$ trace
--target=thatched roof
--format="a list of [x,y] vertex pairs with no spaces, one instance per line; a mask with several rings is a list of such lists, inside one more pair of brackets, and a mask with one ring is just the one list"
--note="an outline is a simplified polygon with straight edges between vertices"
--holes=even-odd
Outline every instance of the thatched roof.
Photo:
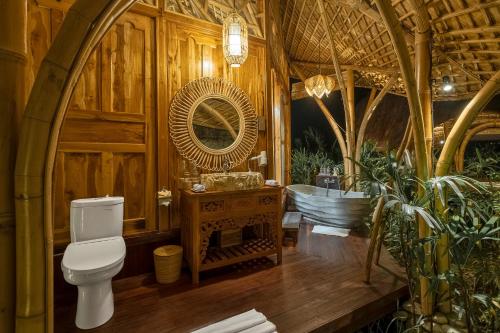
[[[464,99],[472,97],[489,77],[500,69],[500,1],[454,0],[432,0],[426,2],[431,21],[433,33],[433,63],[434,95],[436,100]],[[356,0],[324,0],[326,13],[341,65],[357,69],[356,85],[381,88],[392,72],[399,70],[398,61],[394,52],[389,35],[375,7],[370,1]],[[322,27],[316,0],[282,0],[281,8],[286,49],[292,62],[296,62],[303,70],[306,75],[315,75],[318,71],[318,63],[326,64],[322,66],[323,73],[334,74],[330,52],[323,52],[318,60],[318,46],[324,50],[328,50],[329,42]],[[413,56],[415,17],[408,0],[393,0],[392,2],[405,32],[409,51]],[[444,75],[449,76],[455,87],[453,92],[447,93],[439,89]],[[404,87],[401,79],[392,92],[404,93]]]
[[215,23],[222,24],[224,18],[236,8],[239,14],[245,18],[248,26],[249,34],[258,37],[264,37],[264,22],[263,9],[258,6],[262,6],[262,2],[254,0],[235,1],[231,0],[165,0],[165,8],[170,11],[184,14]]
[[[454,100],[471,98],[492,75],[500,69],[500,0],[425,0],[431,22],[433,37],[432,72],[434,95],[434,100]],[[376,8],[370,0],[323,0],[327,18],[342,69],[352,68],[356,70],[355,84],[359,87],[376,88],[381,89],[392,73],[399,71],[398,61],[393,49],[389,35]],[[290,61],[298,65],[306,76],[318,74],[320,62],[323,74],[335,74],[329,50],[329,43],[322,25],[316,0],[280,0],[281,18],[285,47]],[[165,0],[166,9],[219,24],[232,11],[235,4],[237,11],[247,20],[250,35],[264,37],[265,33],[264,20],[265,2],[269,0]],[[392,4],[396,11],[404,31],[410,55],[414,54],[414,48],[416,17],[408,0],[392,0]],[[442,78],[448,75],[455,88],[452,92],[444,92],[441,88]],[[392,93],[405,95],[404,83],[400,78],[392,89]],[[320,47],[322,51],[320,60],[318,53]]]

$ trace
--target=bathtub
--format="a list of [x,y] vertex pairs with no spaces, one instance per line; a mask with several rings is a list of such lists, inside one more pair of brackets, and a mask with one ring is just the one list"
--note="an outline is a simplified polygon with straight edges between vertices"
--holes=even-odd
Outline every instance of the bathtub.
[[316,186],[296,184],[287,186],[287,192],[293,203],[296,207],[304,216],[315,220],[320,224],[330,225],[343,228],[350,229],[358,227],[362,223],[364,218],[368,217],[371,211],[370,204],[370,198],[362,192],[345,192],[341,190],[336,190],[330,189],[327,197],[327,190]]

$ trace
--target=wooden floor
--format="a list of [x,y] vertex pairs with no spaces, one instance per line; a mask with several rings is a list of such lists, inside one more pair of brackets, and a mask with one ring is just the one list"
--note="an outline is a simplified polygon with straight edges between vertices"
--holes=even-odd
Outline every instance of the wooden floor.
[[[404,273],[386,251],[382,253],[380,265],[373,268],[371,285],[363,283],[363,264],[369,240],[358,236],[340,237],[312,234],[310,225],[301,224],[297,247],[284,248],[283,264],[276,267],[270,259],[263,259],[202,275],[201,283],[197,288],[191,285],[187,271],[178,282],[171,285],[157,285],[151,276],[143,276],[114,282],[115,300],[115,314],[109,322],[98,328],[86,332],[156,332],[187,332],[253,308],[264,313],[277,327],[280,333],[307,332],[352,332],[392,311],[395,307],[397,299],[406,295],[406,285],[402,277]],[[76,310],[75,299],[68,305],[57,305],[55,311],[55,332],[78,332],[73,323]]]

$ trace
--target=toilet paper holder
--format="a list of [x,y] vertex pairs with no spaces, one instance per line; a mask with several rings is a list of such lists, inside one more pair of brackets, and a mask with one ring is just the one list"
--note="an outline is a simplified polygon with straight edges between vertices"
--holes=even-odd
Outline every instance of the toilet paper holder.
[[172,200],[172,196],[171,191],[168,190],[164,187],[163,186],[161,190],[157,192],[158,204],[159,206],[163,206],[168,207],[170,204]]

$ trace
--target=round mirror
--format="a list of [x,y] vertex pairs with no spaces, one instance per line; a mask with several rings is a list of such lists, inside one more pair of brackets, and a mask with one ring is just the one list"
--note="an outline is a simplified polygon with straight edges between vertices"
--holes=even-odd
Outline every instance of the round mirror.
[[210,97],[200,102],[196,107],[194,111],[192,125],[194,134],[203,145],[211,149],[223,149],[231,146],[236,140],[240,131],[240,117],[235,107],[226,99]]
[[177,92],[172,101],[169,116],[169,127],[172,140],[180,154],[200,167],[208,170],[221,171],[229,164],[231,168],[243,163],[252,151],[257,141],[258,133],[256,113],[247,94],[232,83],[221,78],[203,78],[190,82]]

